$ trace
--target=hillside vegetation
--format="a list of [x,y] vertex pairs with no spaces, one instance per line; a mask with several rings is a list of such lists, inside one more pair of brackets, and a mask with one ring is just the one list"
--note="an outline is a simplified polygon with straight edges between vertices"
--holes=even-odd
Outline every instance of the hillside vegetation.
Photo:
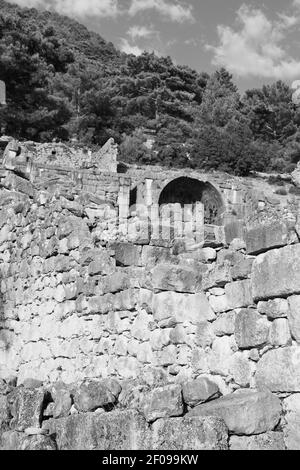
[[[206,73],[199,73],[186,66],[175,65],[170,57],[159,58],[153,54],[146,53],[138,57],[123,54],[97,34],[89,31],[76,21],[56,14],[29,9],[23,9],[0,0],[0,79],[5,81],[7,86],[7,106],[0,109],[0,124],[2,131],[19,139],[42,141],[56,139],[67,141],[75,137],[84,145],[102,145],[111,136],[120,144],[120,159],[133,163],[146,163],[199,168],[207,170],[218,169],[245,176],[251,171],[291,171],[300,159],[300,112],[291,101],[291,90],[288,85],[280,81],[260,89],[249,90],[241,97],[227,70],[222,69],[210,76]],[[153,134],[155,141],[154,147],[150,149],[143,145],[149,132]]]

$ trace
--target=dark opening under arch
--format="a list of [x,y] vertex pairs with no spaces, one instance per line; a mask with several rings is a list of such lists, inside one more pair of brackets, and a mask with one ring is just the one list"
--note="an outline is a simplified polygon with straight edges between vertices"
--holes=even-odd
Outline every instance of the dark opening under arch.
[[167,204],[172,204],[179,203],[183,206],[187,204],[194,204],[197,202],[202,202],[204,206],[205,220],[205,224],[222,225],[223,202],[221,196],[215,187],[210,183],[187,177],[180,177],[170,182],[162,191],[159,198],[159,206]]

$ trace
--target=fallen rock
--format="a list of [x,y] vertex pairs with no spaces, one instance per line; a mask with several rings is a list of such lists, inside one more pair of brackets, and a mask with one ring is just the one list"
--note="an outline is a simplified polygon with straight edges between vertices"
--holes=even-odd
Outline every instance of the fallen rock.
[[225,396],[211,402],[197,406],[186,415],[187,417],[198,416],[215,416],[223,419],[230,432],[239,435],[246,435],[259,434],[273,430],[279,421],[281,412],[281,406],[279,398],[266,391],[249,391],[245,392],[240,392]]

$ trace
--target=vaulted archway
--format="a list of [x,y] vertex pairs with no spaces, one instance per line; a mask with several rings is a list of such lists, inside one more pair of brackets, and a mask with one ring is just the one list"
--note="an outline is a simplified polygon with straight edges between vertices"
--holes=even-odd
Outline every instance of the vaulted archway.
[[159,206],[178,203],[183,207],[184,205],[193,204],[200,201],[204,206],[205,223],[213,225],[222,225],[222,217],[224,210],[224,206],[222,198],[218,190],[213,185],[208,182],[204,182],[193,178],[185,177],[179,177],[168,183],[161,192],[159,198]]

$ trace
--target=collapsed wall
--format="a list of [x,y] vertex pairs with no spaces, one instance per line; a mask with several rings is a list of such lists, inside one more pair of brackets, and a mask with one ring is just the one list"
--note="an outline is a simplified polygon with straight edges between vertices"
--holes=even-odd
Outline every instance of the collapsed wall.
[[[300,247],[297,221],[269,223],[245,230],[241,238],[226,237],[226,230],[220,226],[221,235],[190,251],[183,245],[145,237],[144,227],[130,243],[122,231],[124,220],[131,217],[128,205],[131,184],[127,178],[89,173],[74,174],[69,183],[62,173],[59,181],[46,169],[46,179],[41,179],[40,169],[32,182],[13,172],[2,174],[0,195],[0,265],[1,287],[0,310],[0,427],[2,448],[19,448],[180,449],[300,448],[300,315]],[[117,211],[119,226],[115,225]]]

